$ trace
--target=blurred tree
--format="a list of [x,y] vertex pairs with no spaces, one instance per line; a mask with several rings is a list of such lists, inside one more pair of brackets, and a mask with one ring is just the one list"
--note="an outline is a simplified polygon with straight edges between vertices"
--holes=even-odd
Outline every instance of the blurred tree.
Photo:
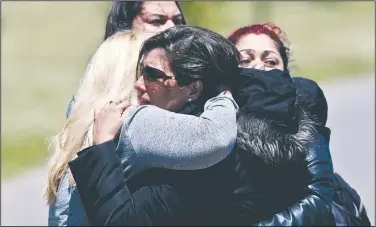
[[317,7],[315,8],[320,7],[322,9],[331,10],[335,9],[341,2],[331,1],[313,1],[309,3],[313,6],[311,7]]
[[190,2],[182,1],[181,4],[182,10],[186,19],[188,24],[193,25],[209,28],[216,30],[217,27],[221,26],[220,22],[215,18],[218,18],[218,11],[220,11],[226,2],[227,1],[215,1],[217,2],[209,1],[194,1]]
[[256,1],[251,3],[253,4],[249,5],[251,6],[253,14],[253,18],[252,23],[257,23],[270,22],[272,18],[272,12],[273,2],[265,1]]

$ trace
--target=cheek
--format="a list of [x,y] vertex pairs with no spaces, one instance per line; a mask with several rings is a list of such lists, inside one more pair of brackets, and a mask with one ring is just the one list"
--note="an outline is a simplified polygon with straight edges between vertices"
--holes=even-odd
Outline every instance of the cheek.
[[136,16],[136,17],[132,22],[132,29],[137,30],[143,30],[141,29],[142,19],[139,17],[141,16]]
[[159,90],[160,90],[160,86],[153,84],[146,84],[145,87],[146,92],[150,95],[154,93]]
[[163,29],[161,27],[153,25],[154,24],[145,23],[144,28],[145,31],[150,32],[156,33],[159,32],[163,31]]
[[166,94],[167,92],[165,88],[160,85],[156,84],[147,84],[146,86],[145,84],[146,92],[150,98],[152,102],[154,104],[153,102],[160,102]]
[[278,69],[279,70],[284,71],[284,69],[283,65],[279,64],[274,67],[270,67],[266,66],[265,69],[265,71],[269,71],[274,69]]
[[132,25],[132,29],[137,30],[149,32],[157,32],[156,27],[152,25],[143,20],[143,18],[139,16],[138,16],[133,20]]
[[283,71],[284,71],[284,67],[282,63],[279,63],[275,68],[280,70]]

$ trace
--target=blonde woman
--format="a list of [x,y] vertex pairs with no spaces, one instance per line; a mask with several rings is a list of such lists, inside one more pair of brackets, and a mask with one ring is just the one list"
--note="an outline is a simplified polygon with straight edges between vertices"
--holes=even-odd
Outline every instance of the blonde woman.
[[[64,124],[62,131],[53,139],[52,144],[53,153],[49,163],[48,183],[45,193],[46,199],[50,205],[49,214],[49,226],[64,226],[89,225],[87,217],[68,166],[68,162],[76,158],[79,151],[94,145],[93,136],[93,129],[94,111],[120,102],[123,110],[129,105],[138,105],[137,95],[134,88],[136,77],[138,55],[142,42],[152,35],[133,31],[128,31],[113,35],[100,46],[88,66],[86,73],[77,93],[76,101],[72,107],[71,114]],[[192,146],[190,140],[192,133],[181,133],[175,137],[175,141],[182,141],[182,143],[166,143],[160,147],[160,141],[169,137],[169,130],[160,130],[156,135],[153,130],[145,130],[140,133],[156,138],[147,142],[148,149],[142,149],[133,152],[145,152],[131,157],[123,154],[117,154],[128,162],[138,163],[132,167],[139,173],[148,165],[154,167],[169,167],[175,169],[188,169],[206,168],[220,161],[230,153],[234,146],[237,132],[236,121],[236,116],[238,108],[230,92],[218,92],[216,97],[205,100],[206,104],[202,115],[198,117],[185,114],[174,113],[151,106],[141,107],[133,112],[132,119],[137,117],[138,113],[142,111],[142,116],[146,116],[152,126],[154,122],[174,122],[174,131],[180,132],[187,131],[187,126],[192,127],[195,134],[199,135],[199,138],[194,138],[195,142],[203,146]],[[178,89],[182,106],[185,102],[189,104],[199,98],[204,88],[200,82],[195,82]],[[136,160],[131,159],[144,156],[153,156],[153,162]],[[156,61],[162,60],[156,55]],[[120,146],[127,142],[121,141]],[[165,159],[171,160],[166,164]],[[162,127],[157,123],[155,127]],[[122,116],[128,116],[124,112]],[[133,199],[137,200],[137,196]]]
[[[75,156],[78,151],[93,144],[92,131],[93,115],[94,109],[100,109],[113,100],[119,100],[126,101],[133,104],[137,104],[137,96],[134,89],[138,52],[142,42],[152,35],[151,33],[123,32],[115,35],[104,41],[96,52],[88,66],[84,77],[75,97],[75,103],[72,109],[71,115],[66,121],[61,132],[53,138],[53,153],[49,161],[48,184],[45,193],[46,200],[51,204],[49,212],[49,225],[64,225],[79,224],[81,220],[71,220],[76,216],[74,215],[68,218],[69,208],[77,207],[66,204],[66,198],[70,197],[73,192],[72,184],[73,180],[69,173],[68,162]],[[78,201],[72,200],[72,202],[80,203]]]

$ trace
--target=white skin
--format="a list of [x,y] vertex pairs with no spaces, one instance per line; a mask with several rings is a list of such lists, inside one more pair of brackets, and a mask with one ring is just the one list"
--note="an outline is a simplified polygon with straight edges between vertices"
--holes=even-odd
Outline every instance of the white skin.
[[124,118],[122,114],[126,109],[130,107],[130,104],[122,103],[116,105],[115,103],[111,103],[100,111],[94,110],[94,115],[93,136],[93,140],[94,144],[100,144],[107,141],[114,139],[118,135],[119,131],[124,122]]
[[189,99],[196,100],[201,93],[203,86],[201,82],[195,82],[183,87],[178,85],[174,75],[171,70],[168,59],[163,49],[158,48],[153,50],[145,56],[144,61],[140,63],[140,68],[144,68],[147,67],[158,70],[162,73],[169,77],[169,79],[160,79],[153,81],[148,81],[142,73],[142,71],[135,85],[137,91],[140,104],[150,103],[160,108],[175,112],[179,111]]
[[132,28],[136,30],[141,30],[151,32],[159,32],[167,29],[174,26],[182,24],[182,15],[179,9],[174,1],[145,1],[142,5],[142,9],[132,22]]
[[[192,83],[186,86],[182,87],[178,85],[174,75],[171,70],[167,56],[163,49],[157,48],[149,52],[141,63],[140,68],[150,67],[149,68],[158,70],[157,72],[164,74],[169,78],[165,79],[160,78],[149,82],[141,72],[135,86],[140,101],[140,105],[150,103],[160,108],[171,111],[176,112],[180,110],[188,100],[194,100],[198,98],[202,91],[203,85],[200,81]],[[99,144],[113,139],[117,137],[125,119],[121,114],[130,106],[121,102],[119,105],[111,104],[95,113],[94,128],[93,132],[94,144]]]
[[[141,104],[151,103],[161,108],[173,111],[182,107],[189,98],[195,99],[197,95],[188,95],[191,93],[189,87],[180,88],[177,84],[175,80],[170,80],[160,83],[145,83],[143,76],[141,75],[136,83],[136,87]],[[159,32],[174,26],[182,24],[182,14],[174,1],[144,1],[141,10],[131,23],[134,30],[139,30],[151,32]],[[117,104],[112,103],[101,110],[97,110],[94,114],[94,128],[93,132],[94,144],[99,144],[114,139],[119,133],[125,119],[122,115],[124,111],[135,107],[124,103]],[[159,53],[162,51],[152,51],[145,59],[145,64],[149,64],[154,67],[163,71],[168,75],[172,75],[171,71],[166,66],[167,62],[165,57]],[[156,57],[153,62],[149,59]],[[155,61],[161,60],[162,64]],[[201,92],[200,87],[197,91]],[[151,94],[149,99],[149,93]],[[190,86],[194,88],[195,86]]]
[[250,35],[245,35],[240,38],[236,44],[237,49],[241,52],[241,62],[240,67],[249,68],[253,68],[268,71],[274,69],[284,70],[282,58],[280,54],[274,41],[268,36],[264,34],[248,34]]

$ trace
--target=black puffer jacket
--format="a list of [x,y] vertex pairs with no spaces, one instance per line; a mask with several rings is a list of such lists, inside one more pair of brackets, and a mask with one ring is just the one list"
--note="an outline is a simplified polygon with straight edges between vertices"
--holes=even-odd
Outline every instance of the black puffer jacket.
[[[230,222],[245,225],[252,223],[259,225],[285,225],[289,226],[304,225],[334,225],[333,218],[331,211],[331,202],[333,198],[333,167],[329,149],[324,137],[317,132],[318,124],[317,117],[310,114],[315,110],[317,99],[306,93],[300,94],[308,89],[296,85],[287,73],[277,70],[272,70],[264,75],[254,70],[244,69],[242,75],[242,81],[249,81],[254,85],[249,87],[246,82],[236,97],[242,107],[238,119],[238,137],[236,147],[232,154],[235,158],[236,166],[233,177],[233,186],[232,211],[233,218]],[[257,93],[258,99],[254,99],[255,95],[246,96],[253,93]],[[289,124],[288,119],[293,119]],[[273,114],[279,116],[274,118]]]
[[[366,210],[360,196],[355,189],[350,186],[338,173],[335,173],[333,186],[334,190],[334,194],[332,206],[332,210],[336,225],[339,226],[371,226]],[[296,77],[293,80],[297,88],[298,99],[301,104],[304,104],[307,110],[315,116],[316,120],[316,127],[320,133],[324,136],[325,140],[329,143],[331,130],[326,126],[328,115],[328,105],[323,91],[316,82],[306,78]]]
[[[274,129],[269,122],[244,110],[238,119],[246,118],[251,124],[239,125],[241,134],[236,149],[224,160],[210,168],[194,171],[180,171],[153,169],[146,171],[125,182],[122,172],[122,165],[115,151],[116,147],[113,141],[90,147],[79,153],[77,158],[69,163],[91,225],[238,225],[269,225],[273,226],[310,225],[321,225],[332,224],[331,201],[333,194],[332,185],[333,169],[328,147],[320,135],[314,132],[310,118],[304,111],[300,112],[298,126],[301,126],[295,134],[302,135],[285,139],[280,136],[278,129],[271,133]],[[268,76],[280,76],[278,70],[264,74]],[[276,152],[271,155],[270,151]]]
[[[331,211],[331,203],[333,196],[333,168],[329,149],[324,137],[314,131],[313,122],[307,119],[302,119],[300,124],[301,128],[295,138],[291,138],[291,144],[301,144],[303,149],[290,156],[282,154],[278,136],[269,137],[272,129],[265,130],[269,127],[261,122],[252,124],[248,127],[239,124],[239,130],[244,134],[238,138],[238,144],[232,155],[236,157],[236,165],[233,185],[237,186],[233,189],[232,214],[237,223],[244,225],[251,223],[261,226],[276,226],[321,225],[333,225],[333,217]],[[265,148],[275,149],[275,154],[267,153]],[[304,150],[305,144],[308,140],[312,144]],[[258,121],[253,118],[253,122]]]

